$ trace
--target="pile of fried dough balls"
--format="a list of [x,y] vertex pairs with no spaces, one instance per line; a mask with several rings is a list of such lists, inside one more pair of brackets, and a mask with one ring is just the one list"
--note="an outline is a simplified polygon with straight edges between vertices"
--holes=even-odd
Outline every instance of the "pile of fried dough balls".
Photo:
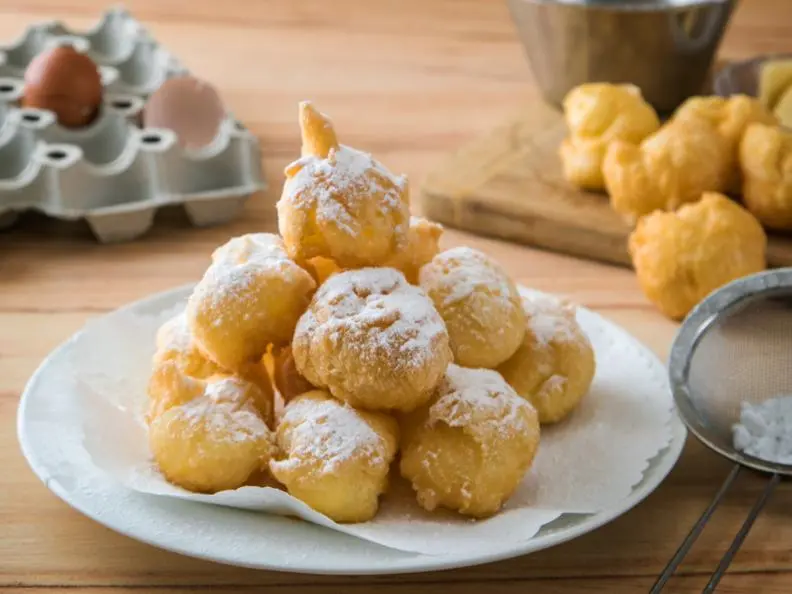
[[[792,230],[792,136],[779,127],[776,117],[760,100],[743,95],[728,97],[692,97],[682,104],[664,125],[636,87],[626,84],[591,83],[574,88],[564,100],[564,111],[569,133],[559,150],[566,179],[582,189],[607,191],[612,208],[634,227],[627,246],[644,294],[668,317],[679,320],[711,292],[735,279],[766,269],[767,238],[764,229]],[[741,197],[742,204],[726,196]]]
[[167,480],[190,491],[212,493],[270,481],[337,522],[361,522],[374,518],[393,466],[413,486],[419,504],[428,511],[441,507],[478,518],[496,513],[522,480],[538,449],[541,424],[556,423],[568,416],[586,394],[595,374],[595,354],[570,305],[547,296],[522,296],[500,266],[483,253],[466,247],[438,251],[442,227],[409,214],[408,185],[367,154],[338,143],[332,123],[308,102],[301,103],[302,157],[289,166],[278,210],[280,235],[258,233],[236,237],[214,251],[211,264],[189,298],[186,310],[159,329],[149,392],[148,422],[151,453]]

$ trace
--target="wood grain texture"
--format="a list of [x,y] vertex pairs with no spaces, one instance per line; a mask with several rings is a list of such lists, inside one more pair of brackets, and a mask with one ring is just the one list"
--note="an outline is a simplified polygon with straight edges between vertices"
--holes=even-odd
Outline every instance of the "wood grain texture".
[[[505,580],[493,583],[489,580],[471,580],[453,586],[455,594],[478,594],[485,590],[489,594],[511,594],[520,588],[541,594],[611,594],[618,591],[647,592],[654,581],[648,577],[607,578],[567,579]],[[719,594],[743,594],[751,591],[757,580],[762,580],[762,594],[789,594],[789,583],[782,574],[760,574],[727,576],[722,582],[718,590]],[[319,584],[306,584],[298,586],[284,584],[279,586],[268,586],[267,592],[298,592],[306,594],[362,594],[370,592],[371,584],[347,584],[331,587]],[[92,594],[117,594],[121,592],[141,592],[136,587],[56,588],[13,588],[3,591],[9,594],[40,594],[85,592]],[[204,587],[197,583],[186,587],[165,587],[152,590],[162,594],[191,594],[208,590],[213,593],[228,594],[259,592],[261,586],[249,585],[217,586]],[[417,594],[431,594],[444,591],[445,583],[425,583],[406,586],[395,584],[377,584],[377,591],[386,594],[395,594],[407,591]],[[673,579],[668,586],[668,591],[677,594],[699,594],[708,580],[708,576],[683,576]]]
[[[563,176],[558,148],[567,131],[562,113],[536,97],[507,122],[462,148],[428,176],[421,190],[422,207],[429,217],[448,226],[579,257],[618,265],[631,266],[626,243],[631,229],[610,206],[606,194],[581,191],[569,184]],[[770,233],[768,244],[768,264],[773,267],[792,266],[792,238]]]
[[[730,468],[692,439],[669,479],[641,505],[615,522],[571,543],[519,559],[446,572],[398,577],[332,578],[253,571],[218,565],[164,552],[114,533],[69,508],[39,482],[26,465],[16,441],[15,417],[20,391],[43,357],[90,318],[151,293],[197,280],[213,248],[233,234],[275,228],[274,208],[286,163],[299,154],[295,104],[308,97],[333,116],[343,142],[371,151],[393,170],[409,174],[415,194],[423,178],[455,149],[486,133],[537,96],[504,3],[484,0],[378,0],[363,4],[355,0],[226,0],[131,0],[124,4],[193,70],[218,86],[232,110],[259,136],[271,190],[255,196],[247,205],[244,217],[228,226],[194,230],[179,212],[161,213],[151,233],[133,244],[98,246],[86,228],[29,216],[0,240],[0,591],[27,594],[53,592],[241,592],[266,591],[312,594],[382,590],[385,594],[416,592],[570,593],[591,592],[615,594],[645,592]],[[677,327],[645,302],[630,271],[448,230],[443,245],[473,245],[496,257],[516,279],[530,286],[563,294],[617,321],[664,358]],[[748,538],[720,592],[781,594],[792,591],[792,523],[789,510],[790,484],[783,483]],[[672,581],[670,592],[699,592],[762,486],[760,477],[745,474]],[[786,0],[744,0],[721,52],[729,59],[759,52],[790,50],[792,5]],[[98,0],[0,0],[0,39],[14,39],[32,19],[63,18],[77,28],[90,25],[106,5]]]

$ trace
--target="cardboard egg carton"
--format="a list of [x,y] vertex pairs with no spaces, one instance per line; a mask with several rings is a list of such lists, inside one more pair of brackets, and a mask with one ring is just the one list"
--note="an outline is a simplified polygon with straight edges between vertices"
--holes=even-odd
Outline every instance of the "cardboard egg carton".
[[[57,21],[32,25],[16,43],[0,47],[0,226],[11,226],[21,211],[35,209],[55,218],[71,220],[85,219],[100,242],[117,242],[139,237],[151,227],[156,210],[167,205],[182,204],[193,225],[206,226],[225,222],[237,216],[249,195],[266,187],[257,138],[228,113],[212,143],[198,150],[181,148],[173,131],[140,127],[140,116],[147,97],[169,78],[189,72],[122,8],[107,10],[93,30],[73,32]],[[67,43],[86,53],[98,65],[104,88],[103,104],[96,119],[89,126],[75,130],[61,127],[51,111],[20,107],[25,68],[36,55],[54,45]]]

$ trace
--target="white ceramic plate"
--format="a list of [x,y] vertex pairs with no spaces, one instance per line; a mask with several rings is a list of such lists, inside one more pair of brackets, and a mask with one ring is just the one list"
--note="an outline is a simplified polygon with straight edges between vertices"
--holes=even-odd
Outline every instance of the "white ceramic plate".
[[[34,471],[47,487],[67,503],[87,516],[120,533],[149,544],[186,555],[234,565],[274,570],[323,574],[387,574],[437,570],[479,564],[517,556],[547,548],[587,533],[613,520],[640,502],[658,486],[677,461],[686,438],[686,429],[674,413],[672,420],[672,439],[669,445],[651,460],[640,482],[618,506],[595,514],[566,514],[542,528],[536,536],[517,545],[496,546],[484,553],[455,552],[441,555],[424,555],[391,549],[298,520],[252,512],[146,495],[131,491],[97,470],[89,477],[83,470],[71,472],[61,463],[55,464],[53,453],[65,444],[81,443],[81,423],[74,411],[80,403],[56,403],[50,397],[62,381],[62,366],[72,344],[70,339],[50,354],[31,378],[22,396],[18,414],[18,433],[23,452]],[[653,354],[619,328],[596,314],[581,308],[583,325],[592,324],[642,351],[651,364],[648,372],[655,373],[664,367]],[[172,308],[185,300],[192,287],[183,287],[130,304],[123,309],[143,313],[155,313]],[[35,419],[58,414],[58,430],[37,431]]]

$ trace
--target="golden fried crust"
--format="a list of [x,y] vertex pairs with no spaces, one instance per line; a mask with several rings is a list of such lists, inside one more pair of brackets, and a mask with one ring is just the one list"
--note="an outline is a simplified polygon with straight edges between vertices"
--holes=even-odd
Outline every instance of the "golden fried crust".
[[316,257],[330,258],[343,269],[382,265],[405,248],[409,225],[409,196],[406,176],[396,177],[368,154],[337,143],[330,123],[324,115],[319,119],[306,117],[301,118],[304,157],[286,167],[286,179],[281,198],[277,204],[279,229],[290,256],[301,263]]
[[342,269],[331,259],[318,256],[311,259],[305,262],[304,267],[311,275],[314,279],[317,285],[320,286],[332,275],[342,271]]
[[183,312],[164,323],[157,333],[152,375],[148,383],[149,407],[147,415],[149,422],[175,404],[181,404],[193,399],[203,388],[203,383],[192,380],[204,380],[213,376],[236,376],[254,384],[257,390],[252,394],[260,413],[267,423],[271,424],[273,417],[273,393],[272,382],[263,360],[243,364],[236,372],[225,370],[207,358],[196,345],[188,326],[186,314]]
[[157,332],[156,341],[156,351],[154,357],[154,365],[156,366],[167,361],[173,361],[185,375],[197,378],[205,378],[223,371],[219,366],[207,358],[200,350],[194,340],[188,326],[186,314],[183,312],[164,323]]
[[223,368],[236,371],[249,364],[260,362],[270,344],[281,345],[289,343],[299,316],[305,311],[316,285],[310,274],[287,257],[282,240],[276,236],[262,233],[235,238],[215,252],[212,263],[188,300],[187,315],[189,327],[201,351]]
[[787,88],[773,109],[773,114],[777,119],[780,124],[787,128],[792,127],[792,88]]
[[775,108],[782,96],[792,83],[792,61],[785,59],[772,59],[764,63],[760,69],[759,76],[759,96],[761,103],[771,109]]
[[698,303],[711,292],[733,280],[763,270],[765,266],[766,237],[762,226],[749,212],[724,196],[716,193],[705,193],[699,202],[682,207],[675,213],[657,212],[641,219],[629,239],[629,251],[643,292],[664,314],[673,319],[681,319]]
[[704,191],[721,191],[725,185],[724,171],[728,156],[726,145],[714,127],[701,119],[690,118],[682,120],[672,120],[637,147],[617,141],[610,145],[603,163],[603,171],[611,205],[628,222],[633,223],[640,217],[659,209],[674,210],[684,204],[698,200]]
[[563,103],[564,112],[569,134],[562,143],[559,151],[566,179],[578,187],[594,190],[602,190],[605,186],[602,170],[602,163],[608,147],[613,141],[620,140],[637,145],[660,127],[659,119],[652,107],[644,101],[637,87],[630,85],[617,85],[601,83],[592,83],[578,86],[567,94]]
[[529,402],[519,397],[498,373],[489,370],[464,368],[451,364],[432,403],[402,418],[402,436],[400,469],[402,476],[411,482],[420,505],[430,511],[438,507],[445,507],[469,516],[484,517],[496,513],[516,488],[532,463],[539,443],[540,429],[537,413]]
[[541,295],[523,296],[522,301],[526,317],[526,331],[523,342],[514,355],[496,369],[519,395],[529,401],[538,412],[540,424],[549,424],[558,422],[565,418],[575,409],[589,389],[594,377],[596,366],[594,350],[589,340],[577,322],[574,307],[552,298]]
[[740,147],[740,163],[743,175],[743,200],[747,208],[767,227],[782,230],[792,229],[792,135],[776,127],[757,124],[748,127]]
[[420,268],[431,261],[439,251],[439,243],[443,233],[443,226],[421,217],[411,217],[407,242],[404,250],[399,252],[386,263],[387,266],[400,270],[411,284],[418,284]]
[[689,118],[700,118],[710,123],[719,133],[731,149],[736,150],[747,127],[753,123],[762,123],[768,125],[778,124],[776,118],[757,99],[744,95],[736,95],[728,98],[712,96],[708,97],[693,97],[685,101],[678,109],[674,115],[674,119],[683,120]]
[[702,119],[714,127],[720,135],[724,143],[728,156],[724,164],[724,179],[723,188],[731,193],[738,194],[741,189],[741,179],[738,161],[740,143],[747,127],[753,123],[762,123],[768,125],[777,125],[777,118],[765,108],[759,100],[745,95],[736,95],[728,98],[716,97],[694,97],[687,100],[677,111],[673,118],[679,120]]
[[225,375],[229,375],[246,381],[255,386],[256,390],[249,393],[251,398],[260,415],[270,427],[274,427],[274,393],[273,382],[263,357],[261,360],[245,364],[235,373],[226,372]]
[[203,382],[184,373],[174,361],[164,361],[155,365],[147,386],[148,400],[148,408],[145,419],[150,423],[171,408],[192,401],[203,393],[204,387]]
[[366,268],[332,275],[318,290],[308,310],[299,321],[292,344],[292,350],[297,371],[313,385],[326,389],[335,397],[356,407],[368,410],[411,410],[428,400],[452,358],[447,330],[431,301],[419,288],[409,285],[399,271],[389,268]]
[[382,413],[359,411],[334,399],[325,392],[317,390],[300,395],[287,405],[277,431],[277,443],[283,455],[270,462],[271,473],[286,487],[290,494],[337,522],[361,522],[369,520],[377,513],[379,496],[387,490],[389,468],[398,448],[398,425],[394,419]]
[[311,102],[305,101],[299,104],[299,117],[302,141],[301,151],[303,156],[309,155],[321,158],[326,158],[331,150],[340,148],[332,123],[326,115],[318,111]]
[[421,269],[419,277],[421,286],[431,298],[447,326],[455,362],[466,367],[493,368],[508,359],[516,350],[522,341],[525,330],[525,320],[516,286],[498,264],[480,251],[465,247],[459,247],[442,252]]
[[175,361],[163,361],[155,365],[148,384],[149,405],[146,417],[149,423],[171,408],[191,401],[202,395],[208,388],[208,382],[213,379],[218,381],[223,378],[227,386],[239,393],[241,399],[252,402],[260,416],[269,426],[273,426],[274,412],[273,388],[264,364],[251,364],[243,372],[237,375],[221,370],[214,374],[203,378],[188,375]]
[[292,351],[289,345],[275,352],[273,366],[274,371],[273,378],[276,387],[283,400],[287,402],[304,393],[317,389],[307,381],[297,370]]
[[149,430],[149,443],[157,465],[168,481],[192,491],[209,493],[241,487],[254,472],[267,468],[274,451],[273,435],[259,414],[252,397],[255,386],[237,378],[215,376],[205,381],[187,379],[194,390],[198,386],[196,397],[170,407],[152,420]]

